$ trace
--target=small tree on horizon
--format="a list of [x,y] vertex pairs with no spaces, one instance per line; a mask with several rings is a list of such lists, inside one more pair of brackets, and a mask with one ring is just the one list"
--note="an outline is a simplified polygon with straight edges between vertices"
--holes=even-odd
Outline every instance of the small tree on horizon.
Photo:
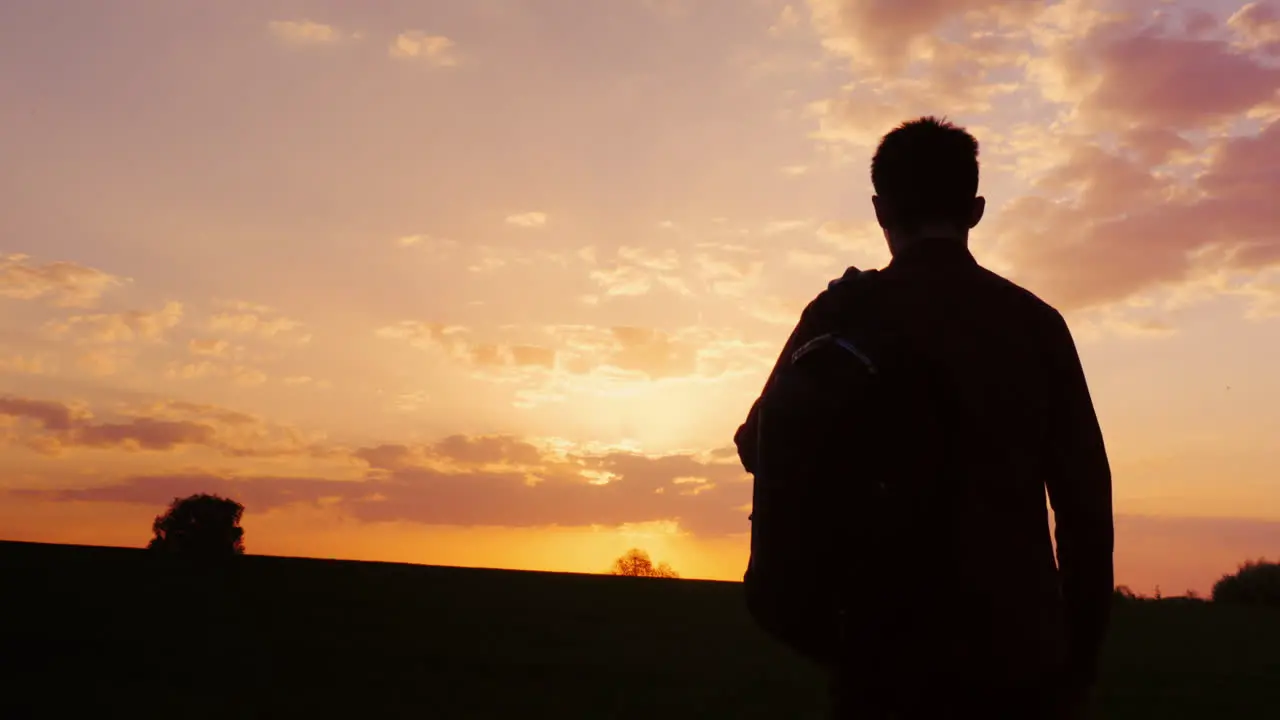
[[1212,601],[1232,604],[1265,606],[1280,608],[1280,562],[1271,562],[1260,560],[1243,562],[1234,574],[1226,574],[1213,586],[1211,596]]
[[193,559],[208,560],[244,554],[244,531],[239,526],[244,510],[243,505],[231,499],[212,494],[201,493],[182,498],[174,498],[167,511],[154,519],[152,528],[153,537],[147,546],[149,550],[168,553]]
[[1120,601],[1131,601],[1139,599],[1136,593],[1127,585],[1119,585],[1114,588],[1113,598]]
[[674,579],[679,578],[679,574],[675,571],[664,561],[655,566],[647,552],[637,548],[633,548],[614,561],[611,574],[615,575],[637,577],[667,578]]

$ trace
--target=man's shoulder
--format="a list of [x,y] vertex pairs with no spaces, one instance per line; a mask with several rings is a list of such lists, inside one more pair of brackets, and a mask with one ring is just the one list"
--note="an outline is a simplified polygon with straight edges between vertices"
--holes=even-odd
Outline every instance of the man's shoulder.
[[866,280],[874,275],[875,270],[862,270],[854,266],[849,266],[840,277],[834,279],[828,282],[827,289],[829,291],[836,290],[854,283]]
[[862,270],[854,266],[849,266],[842,275],[829,281],[825,289],[821,291],[808,303],[802,314],[802,318],[828,309],[836,309],[841,304],[853,293],[863,288],[866,284],[875,274],[876,270]]
[[1065,320],[1060,312],[1055,307],[1032,291],[996,272],[980,266],[979,271],[984,283],[1001,296],[1000,300],[1008,306],[1031,318],[1054,326],[1065,325]]

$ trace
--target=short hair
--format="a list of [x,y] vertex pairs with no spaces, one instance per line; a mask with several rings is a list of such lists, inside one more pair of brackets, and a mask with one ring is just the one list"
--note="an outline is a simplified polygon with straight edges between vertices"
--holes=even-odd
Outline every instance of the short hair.
[[978,191],[979,177],[978,142],[970,133],[943,118],[925,116],[902,124],[884,136],[878,146],[871,163],[871,179],[876,194],[887,201],[901,220],[911,223],[926,221],[950,221],[967,218]]

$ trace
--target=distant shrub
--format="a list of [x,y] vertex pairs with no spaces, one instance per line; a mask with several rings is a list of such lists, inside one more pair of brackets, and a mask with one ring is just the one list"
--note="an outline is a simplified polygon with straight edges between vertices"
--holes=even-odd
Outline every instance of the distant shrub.
[[1280,608],[1280,563],[1258,560],[1241,564],[1236,573],[1223,576],[1213,587],[1211,597],[1214,602],[1248,605],[1256,605]]
[[241,504],[231,499],[207,494],[198,494],[183,498],[175,498],[166,512],[155,518],[152,527],[153,537],[147,549],[194,560],[205,561],[243,554],[245,550],[243,542],[244,531],[239,525],[244,509]]
[[637,577],[670,578],[678,578],[679,576],[667,563],[663,562],[655,566],[646,551],[638,549],[631,549],[614,562],[611,574],[617,575]]
[[1136,593],[1126,585],[1120,585],[1115,587],[1113,594],[1113,599],[1117,601],[1132,601],[1140,599]]

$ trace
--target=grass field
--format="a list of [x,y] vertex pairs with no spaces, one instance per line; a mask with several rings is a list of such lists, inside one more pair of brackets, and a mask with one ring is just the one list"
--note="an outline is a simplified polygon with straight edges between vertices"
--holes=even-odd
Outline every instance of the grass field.
[[[4,604],[0,646],[18,668],[4,675],[14,688],[0,698],[2,717],[196,718],[200,717],[521,718],[819,718],[824,709],[821,673],[772,644],[751,626],[735,583],[658,580],[247,556],[230,573],[212,578],[158,565],[142,550],[0,543],[0,586]],[[1098,699],[1099,718],[1280,718],[1280,613],[1165,600],[1118,606]]]

